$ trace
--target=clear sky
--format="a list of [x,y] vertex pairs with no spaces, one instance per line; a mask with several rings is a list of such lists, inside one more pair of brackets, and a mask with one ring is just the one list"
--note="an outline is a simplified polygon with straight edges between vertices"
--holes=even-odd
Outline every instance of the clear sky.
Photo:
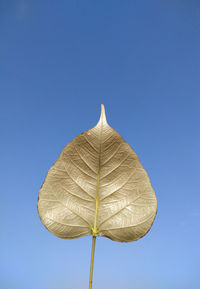
[[0,142],[1,174],[0,191],[1,195],[0,210],[0,222],[1,228],[0,289],[88,289],[90,256],[92,238],[88,237],[72,240],[59,239],[47,231],[42,224],[37,213],[37,204],[38,192],[48,170],[58,157],[64,146],[80,133],[92,127],[96,124],[100,114],[100,104],[104,103],[109,124],[120,133],[136,152],[149,175],[158,199],[158,213],[151,230],[145,237],[135,242],[125,244],[112,241],[102,237],[97,238],[94,269],[94,289],[200,289],[200,152],[200,2],[193,0],[154,0],[150,1],[132,0],[75,0],[41,1],[21,0],[11,1],[1,0],[0,5]]

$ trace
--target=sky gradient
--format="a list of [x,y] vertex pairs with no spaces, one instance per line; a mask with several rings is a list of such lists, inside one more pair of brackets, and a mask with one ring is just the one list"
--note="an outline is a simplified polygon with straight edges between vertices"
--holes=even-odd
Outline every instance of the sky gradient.
[[0,289],[79,289],[88,288],[92,237],[69,240],[59,239],[47,231],[40,221],[37,211],[38,192],[49,169],[58,157],[64,146],[80,133],[93,127],[98,122],[101,102],[105,105],[108,123],[121,134],[136,152],[148,174],[158,199],[158,213],[151,230],[146,236],[135,242],[125,244],[98,237],[96,245],[93,289],[200,289],[199,269],[200,265],[200,129],[200,1],[166,1],[72,0],[44,1],[19,0],[0,2],[0,129],[1,133],[0,152],[1,180],[0,184],[1,198],[0,206],[1,228]]

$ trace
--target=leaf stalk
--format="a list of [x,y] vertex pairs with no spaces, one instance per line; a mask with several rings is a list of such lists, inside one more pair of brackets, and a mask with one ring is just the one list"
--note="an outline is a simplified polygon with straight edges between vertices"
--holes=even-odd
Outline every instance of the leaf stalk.
[[89,287],[89,289],[92,289],[93,273],[94,256],[95,248],[96,240],[96,236],[93,236],[92,243],[92,248],[91,257],[90,272]]

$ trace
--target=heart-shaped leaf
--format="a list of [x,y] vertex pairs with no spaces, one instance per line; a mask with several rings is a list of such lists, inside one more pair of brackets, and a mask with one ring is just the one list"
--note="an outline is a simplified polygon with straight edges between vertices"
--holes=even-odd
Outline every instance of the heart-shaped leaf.
[[58,159],[49,171],[39,193],[38,210],[41,219],[46,228],[55,235],[61,238],[75,238],[90,235],[107,237],[115,241],[126,242],[137,240],[145,235],[150,229],[155,217],[157,209],[157,202],[156,197],[147,174],[143,168],[136,154],[133,150],[115,130],[107,124],[104,107],[102,104],[102,110],[99,122],[95,127],[83,133],[78,136],[64,148]]

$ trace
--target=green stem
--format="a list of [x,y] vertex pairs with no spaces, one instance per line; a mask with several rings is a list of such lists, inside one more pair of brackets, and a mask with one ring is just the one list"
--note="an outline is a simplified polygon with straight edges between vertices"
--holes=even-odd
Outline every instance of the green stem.
[[93,236],[92,245],[91,261],[90,268],[90,274],[89,285],[89,289],[92,289],[92,286],[93,272],[94,256],[95,249],[96,237],[97,236]]

